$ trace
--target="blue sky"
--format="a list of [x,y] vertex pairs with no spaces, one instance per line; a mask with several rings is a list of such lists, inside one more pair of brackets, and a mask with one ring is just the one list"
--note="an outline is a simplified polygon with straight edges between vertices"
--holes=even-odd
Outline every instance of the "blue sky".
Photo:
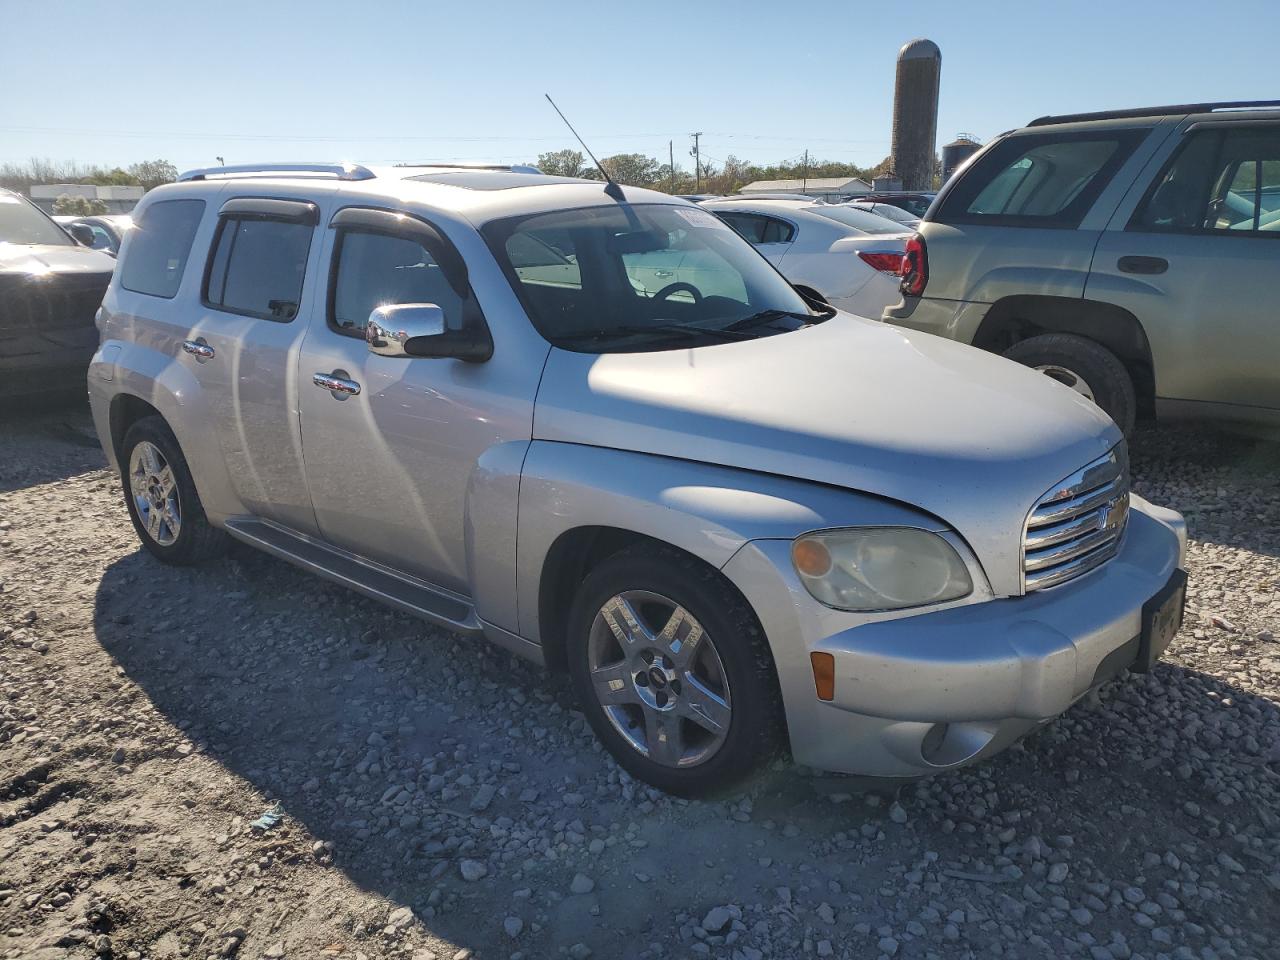
[[943,50],[939,146],[963,130],[984,139],[1043,114],[1160,103],[1280,96],[1274,59],[1253,46],[1251,38],[1280,36],[1280,0],[1236,0],[1221,12],[1203,0],[1049,2],[1045,0],[757,3],[753,0],[626,3],[448,2],[221,0],[214,3],[63,0],[0,0],[0,162],[38,157],[115,165],[156,157],[183,167],[268,159],[445,160],[524,160],[573,143],[541,96],[549,91],[598,155],[639,151],[665,159],[670,138],[678,161],[688,168],[689,131],[703,131],[703,155],[774,162],[803,154],[870,165],[888,154],[894,62],[899,46],[915,36],[928,36]]

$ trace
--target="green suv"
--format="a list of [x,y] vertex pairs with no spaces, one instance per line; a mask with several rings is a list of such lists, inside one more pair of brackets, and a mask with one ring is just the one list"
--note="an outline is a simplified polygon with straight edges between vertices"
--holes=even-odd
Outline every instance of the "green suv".
[[925,217],[903,260],[902,302],[885,310],[884,320],[992,350],[1042,371],[1099,404],[1128,433],[1138,417],[1203,417],[1280,425],[1280,100],[1172,106],[1044,118],[994,139],[947,183]]

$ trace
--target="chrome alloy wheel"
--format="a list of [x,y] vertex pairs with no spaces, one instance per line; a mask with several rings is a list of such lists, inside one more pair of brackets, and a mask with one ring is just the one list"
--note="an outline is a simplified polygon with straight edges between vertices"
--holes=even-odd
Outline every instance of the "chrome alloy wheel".
[[177,484],[172,469],[157,446],[147,441],[141,441],[132,449],[129,464],[129,485],[137,515],[148,535],[160,546],[169,546],[176,542],[181,530],[181,508]]
[[1055,364],[1045,364],[1035,367],[1035,369],[1063,384],[1091,401],[1097,403],[1092,389],[1086,380],[1077,373],[1065,367]]
[[614,728],[637,752],[666,767],[692,767],[711,759],[723,744],[730,728],[731,700],[726,672],[713,642],[693,616],[674,601],[651,591],[625,591],[609,599],[595,615],[588,640],[588,667],[594,695]]

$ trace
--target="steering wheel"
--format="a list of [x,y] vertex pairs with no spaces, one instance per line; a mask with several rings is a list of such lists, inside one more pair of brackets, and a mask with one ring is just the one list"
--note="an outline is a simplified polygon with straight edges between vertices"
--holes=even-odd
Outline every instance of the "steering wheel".
[[656,301],[660,300],[664,300],[676,292],[687,292],[692,296],[695,305],[700,304],[703,300],[703,296],[697,288],[686,282],[678,282],[680,281],[669,284],[662,288],[653,295],[652,299]]

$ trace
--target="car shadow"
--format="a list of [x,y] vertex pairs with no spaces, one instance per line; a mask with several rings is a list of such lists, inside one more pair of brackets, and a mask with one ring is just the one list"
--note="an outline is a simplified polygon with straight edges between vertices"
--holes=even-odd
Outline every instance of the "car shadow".
[[42,403],[7,401],[0,412],[0,493],[41,485],[105,467],[105,461],[93,425],[87,402],[83,397],[70,400]]
[[[121,670],[198,750],[281,805],[285,815],[335,845],[334,865],[362,888],[412,907],[432,935],[487,956],[511,952],[502,934],[502,908],[527,887],[542,911],[542,936],[558,947],[583,941],[599,956],[635,956],[618,943],[643,944],[671,917],[673,896],[640,876],[665,877],[678,847],[682,892],[719,903],[758,899],[762,857],[784,864],[839,836],[890,830],[888,803],[859,797],[865,783],[785,767],[774,770],[752,789],[756,810],[742,823],[736,799],[711,808],[662,798],[623,779],[598,748],[564,682],[497,649],[426,625],[246,548],[236,548],[227,560],[197,570],[165,567],[140,550],[111,563],[100,580],[94,611],[96,637]],[[1119,796],[1168,829],[1169,843],[1200,839],[1183,806],[1190,797],[1232,831],[1256,828],[1254,806],[1277,801],[1275,783],[1255,797],[1229,794],[1240,764],[1264,766],[1267,746],[1232,735],[1241,710],[1254,730],[1280,730],[1277,704],[1190,669],[1163,663],[1150,675],[1114,682],[1029,739],[988,762],[938,778],[943,795],[986,797],[998,782],[1006,803],[1044,812],[1043,836],[1061,833],[1054,810],[1060,803],[1116,809]],[[499,838],[516,834],[560,837],[575,829],[619,841],[583,864],[584,853],[546,857],[534,845],[512,857]],[[1076,856],[1114,864],[1116,877],[1135,871],[1142,838],[1117,844],[1106,829],[1077,839]],[[945,819],[966,820],[953,802],[921,796],[921,828],[946,834]],[[491,861],[484,893],[458,878],[463,857]],[[589,897],[566,896],[579,868],[612,880]],[[419,799],[410,809],[386,800],[396,785],[411,785]],[[471,806],[482,783],[498,788],[490,804],[478,813]],[[1191,754],[1201,757],[1192,781],[1173,772]],[[842,866],[838,856],[815,867],[835,880]],[[562,806],[562,796],[581,792],[581,805]]]

